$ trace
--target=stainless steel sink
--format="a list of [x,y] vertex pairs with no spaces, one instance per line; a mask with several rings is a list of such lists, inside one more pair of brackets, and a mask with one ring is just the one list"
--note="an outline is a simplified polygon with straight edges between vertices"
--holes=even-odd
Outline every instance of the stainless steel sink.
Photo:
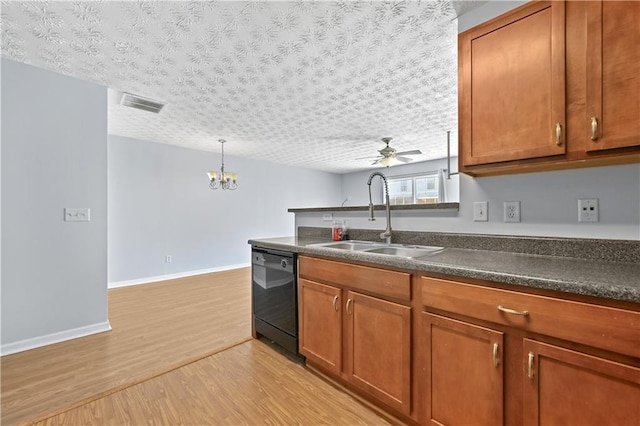
[[338,241],[334,242],[310,244],[311,246],[351,251],[359,251],[369,253],[379,254],[410,258],[415,258],[425,256],[440,251],[444,247],[411,245],[393,244],[388,245],[384,243],[365,241]]
[[317,247],[321,247],[353,251],[361,251],[373,248],[382,246],[382,244],[368,241],[338,241],[334,242],[322,243],[311,244],[311,246]]
[[415,258],[425,256],[441,250],[443,249],[443,247],[427,246],[400,247],[396,246],[386,246],[365,250],[363,251],[370,253],[374,253],[381,254],[404,257],[409,258]]

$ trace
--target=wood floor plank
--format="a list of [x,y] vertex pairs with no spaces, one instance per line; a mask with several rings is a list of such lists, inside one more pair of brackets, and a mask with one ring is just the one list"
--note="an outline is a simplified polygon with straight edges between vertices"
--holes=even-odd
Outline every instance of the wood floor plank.
[[252,340],[134,386],[43,421],[37,426],[110,424],[157,425],[288,425],[292,424],[335,425],[389,425],[387,421],[348,395],[315,375],[299,363],[293,361],[260,341]]
[[250,267],[155,283],[109,290],[109,315],[112,331],[77,339],[2,357],[1,362],[1,424],[8,425],[28,423],[126,387],[206,356],[250,337]]

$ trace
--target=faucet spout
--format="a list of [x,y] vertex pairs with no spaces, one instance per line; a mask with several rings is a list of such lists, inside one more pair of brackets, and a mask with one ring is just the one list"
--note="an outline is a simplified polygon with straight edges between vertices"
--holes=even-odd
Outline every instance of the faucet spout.
[[384,184],[385,194],[386,200],[386,219],[387,225],[385,231],[380,234],[380,238],[385,240],[387,244],[391,243],[392,230],[391,227],[390,204],[388,185],[387,179],[383,173],[376,171],[369,176],[367,183],[369,192],[369,210],[370,216],[369,220],[371,221],[375,220],[374,215],[374,206],[372,201],[371,186],[372,181],[375,176],[377,176],[381,178]]

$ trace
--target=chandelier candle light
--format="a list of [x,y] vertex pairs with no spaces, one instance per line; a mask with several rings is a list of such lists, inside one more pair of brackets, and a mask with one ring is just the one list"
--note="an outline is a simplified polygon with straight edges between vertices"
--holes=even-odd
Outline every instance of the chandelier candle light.
[[210,189],[215,190],[220,188],[224,190],[233,190],[237,189],[237,174],[230,172],[225,172],[224,167],[224,143],[227,142],[223,139],[219,139],[219,141],[222,145],[222,158],[220,172],[214,171],[206,172],[210,180],[210,184],[209,185]]

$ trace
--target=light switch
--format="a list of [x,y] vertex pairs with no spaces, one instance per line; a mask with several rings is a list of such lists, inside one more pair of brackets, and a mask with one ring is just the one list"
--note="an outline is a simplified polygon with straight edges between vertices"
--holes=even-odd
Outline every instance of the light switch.
[[473,221],[488,221],[488,201],[479,201],[478,202],[474,202],[473,207]]
[[86,222],[90,221],[90,208],[64,208],[64,221],[77,221]]

